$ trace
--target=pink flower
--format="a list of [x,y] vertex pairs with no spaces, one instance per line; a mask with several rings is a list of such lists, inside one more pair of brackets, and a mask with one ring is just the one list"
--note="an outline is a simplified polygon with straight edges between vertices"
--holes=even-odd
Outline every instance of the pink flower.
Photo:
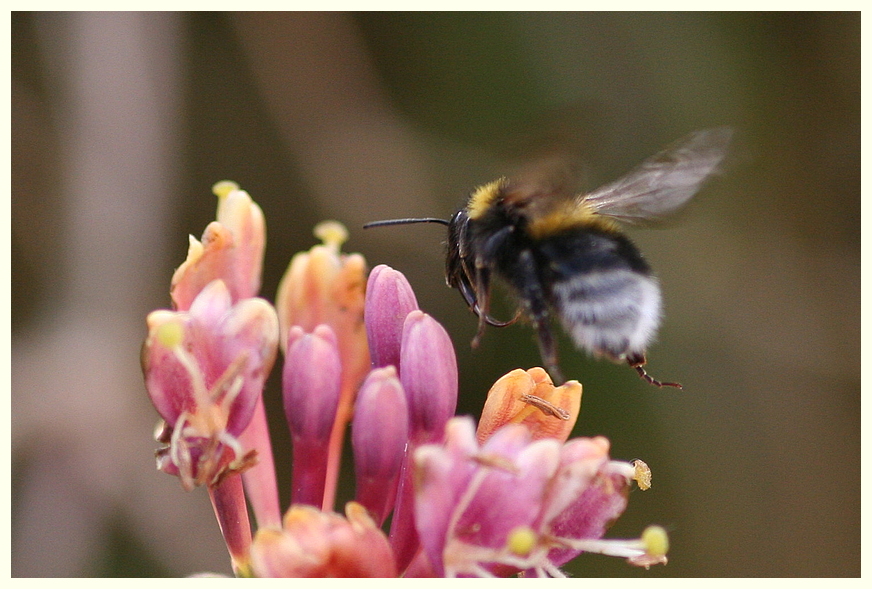
[[228,468],[238,470],[236,463],[245,458],[236,438],[250,422],[277,351],[278,325],[274,309],[262,299],[247,299],[232,306],[229,292],[222,281],[216,279],[195,298],[188,312],[156,311],[147,317],[149,334],[143,347],[142,361],[147,389],[155,407],[172,430],[171,444],[160,456],[162,469],[177,472],[186,489],[201,484],[214,484]]
[[[202,242],[192,239],[188,257],[171,281],[175,311],[155,311],[147,317],[149,332],[141,353],[146,387],[166,425],[157,454],[159,468],[179,477],[185,489],[206,485],[237,576],[345,577],[434,576],[563,576],[559,567],[583,551],[621,556],[639,567],[666,562],[668,539],[661,528],[652,527],[633,540],[602,539],[609,525],[623,513],[633,479],[644,489],[650,487],[650,472],[641,460],[631,464],[611,460],[605,437],[568,439],[579,414],[582,388],[576,380],[556,387],[542,368],[510,371],[491,387],[477,431],[470,417],[454,417],[458,392],[458,368],[450,336],[434,318],[419,310],[414,293],[402,273],[382,265],[367,275],[363,256],[339,252],[348,232],[336,222],[319,223],[315,234],[325,242],[293,257],[279,289],[276,308],[255,296],[260,283],[265,227],[259,207],[233,183],[219,183],[214,190],[219,196],[218,220],[207,228]],[[291,506],[282,517],[261,393],[280,345],[285,353],[282,380],[284,407],[293,445]],[[350,421],[357,499],[345,505],[344,516],[333,513],[344,436]],[[252,541],[248,509],[255,513],[258,530]],[[391,517],[388,536],[379,528]]]
[[[217,220],[208,225],[200,242],[190,235],[187,259],[176,269],[171,281],[171,295],[176,311],[186,311],[204,288],[215,280],[223,280],[233,303],[257,296],[260,286],[266,234],[265,220],[260,208],[235,182],[223,181],[215,184],[211,190],[218,197]],[[257,521],[263,525],[279,525],[281,514],[279,506],[274,464],[263,401],[259,399],[248,427],[239,434],[239,440],[245,446],[257,452],[258,462],[244,473],[245,483]]]
[[323,505],[327,510],[333,507],[345,431],[350,420],[356,392],[370,368],[370,358],[364,321],[364,302],[366,279],[366,261],[360,254],[344,254],[339,250],[349,235],[344,226],[334,221],[324,221],[315,227],[314,233],[323,243],[312,247],[309,251],[296,254],[291,261],[279,285],[276,300],[281,332],[281,344],[284,352],[290,330],[296,326],[309,333],[322,324],[331,328],[335,336],[341,366],[339,399],[329,442]]
[[475,438],[474,424],[467,418],[454,418],[447,424],[444,444],[423,445],[415,452],[416,482],[415,511],[418,534],[431,565],[439,576],[504,576],[524,571],[533,576],[562,576],[559,566],[583,550],[625,555],[633,564],[648,565],[665,561],[665,556],[629,541],[600,541],[607,526],[625,509],[627,493],[634,477],[634,467],[629,464],[609,461],[608,442],[603,438],[580,438],[563,445],[555,439],[532,440],[529,430],[521,425],[509,424],[499,429],[480,446]]
[[400,378],[406,397],[409,413],[409,438],[390,536],[401,569],[409,565],[420,546],[414,519],[414,491],[413,480],[416,475],[411,458],[419,445],[441,440],[446,422],[450,419],[456,409],[458,385],[456,360],[450,338],[442,326],[430,316],[418,310],[413,310],[406,317],[403,327],[400,354]]
[[250,298],[233,304],[223,280],[213,280],[197,295],[187,311],[154,311],[147,318],[149,333],[142,350],[142,364],[147,388],[153,404],[167,424],[160,439],[166,446],[157,452],[158,468],[179,477],[186,491],[198,485],[206,485],[235,570],[242,575],[247,569],[251,533],[240,474],[258,463],[257,450],[245,447],[240,438],[255,414],[264,384],[275,359],[278,341],[278,321],[272,306],[262,299]]

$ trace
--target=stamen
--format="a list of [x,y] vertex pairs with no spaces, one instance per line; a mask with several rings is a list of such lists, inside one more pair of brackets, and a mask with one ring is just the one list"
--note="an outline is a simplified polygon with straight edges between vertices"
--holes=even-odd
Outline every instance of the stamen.
[[220,181],[213,185],[212,192],[220,199],[224,199],[232,192],[240,189],[239,185],[235,182],[227,180],[223,181]]
[[[232,395],[231,403],[241,388],[242,377],[240,374],[248,359],[249,353],[246,349],[240,353],[229,365],[225,370],[213,384],[211,391],[211,402],[217,402],[223,393],[222,408],[230,407],[225,401],[227,397]],[[239,389],[234,391],[236,386],[239,382]]]
[[481,453],[471,457],[470,459],[479,464],[485,467],[497,469],[513,474],[518,474],[518,467],[509,459],[497,454]]
[[347,229],[344,225],[336,221],[322,221],[316,225],[313,232],[315,236],[322,241],[324,245],[338,253],[341,247],[347,240],[349,236]]
[[633,477],[641,490],[648,490],[651,486],[652,476],[651,471],[647,464],[643,461],[638,459],[633,461],[634,471],[634,475]]
[[564,409],[538,396],[527,394],[521,396],[520,400],[537,408],[547,415],[556,417],[567,422],[570,418],[570,413]]
[[652,525],[645,529],[642,534],[642,540],[645,545],[647,554],[656,557],[663,557],[667,554],[669,547],[669,542],[667,532],[660,526]]
[[157,340],[164,348],[173,349],[180,347],[184,339],[184,328],[180,321],[168,321],[158,327],[156,335]]
[[488,473],[484,468],[476,471],[472,479],[465,490],[453,512],[446,531],[446,545],[455,537],[455,529],[461,517],[472,501],[479,489]]
[[647,568],[656,564],[666,564],[668,560],[666,556],[669,545],[666,530],[659,526],[648,526],[640,538],[627,540],[623,539],[608,540],[559,538],[559,541],[576,550],[606,555],[626,558],[630,564]]
[[507,539],[507,547],[510,552],[519,556],[528,556],[536,545],[539,536],[528,526],[521,526],[509,532]]
[[190,378],[193,395],[194,395],[195,403],[198,407],[204,407],[210,404],[210,396],[205,383],[205,378],[195,358],[182,346],[178,344],[173,350],[173,354],[185,370]]

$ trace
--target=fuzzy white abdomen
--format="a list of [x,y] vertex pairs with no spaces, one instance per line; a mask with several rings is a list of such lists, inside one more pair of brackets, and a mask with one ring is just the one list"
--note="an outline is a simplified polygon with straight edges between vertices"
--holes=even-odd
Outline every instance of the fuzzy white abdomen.
[[554,284],[552,289],[553,303],[565,330],[570,334],[576,345],[595,355],[606,355],[616,360],[622,360],[628,355],[643,354],[655,335],[660,321],[661,311],[661,293],[655,277],[626,269],[614,269],[578,274]]

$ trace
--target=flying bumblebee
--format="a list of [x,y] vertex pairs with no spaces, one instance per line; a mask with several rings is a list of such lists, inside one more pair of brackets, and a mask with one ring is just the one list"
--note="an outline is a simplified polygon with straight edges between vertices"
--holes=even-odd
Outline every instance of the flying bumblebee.
[[[645,372],[646,350],[655,335],[661,319],[661,293],[656,277],[636,246],[620,230],[617,221],[633,224],[651,223],[665,218],[688,202],[723,161],[732,133],[730,128],[713,128],[692,133],[647,160],[625,176],[588,194],[574,195],[552,183],[502,178],[474,190],[465,207],[446,220],[438,218],[398,219],[368,223],[365,227],[425,222],[447,225],[446,282],[459,291],[480,322],[472,345],[477,346],[486,324],[501,327],[513,323],[520,315],[526,318],[536,331],[541,357],[556,384],[563,382],[551,320],[555,314],[576,345],[595,356],[627,363],[652,385],[682,387],[677,383],[657,381]],[[520,305],[514,320],[498,321],[488,313],[492,274],[503,280],[516,295]]]

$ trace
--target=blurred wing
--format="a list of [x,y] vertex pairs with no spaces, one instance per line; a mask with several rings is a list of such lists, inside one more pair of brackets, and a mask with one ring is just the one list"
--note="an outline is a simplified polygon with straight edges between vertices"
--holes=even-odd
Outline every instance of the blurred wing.
[[718,171],[718,167],[725,155],[732,135],[731,128],[723,127],[694,132],[645,161],[627,175],[580,198],[582,203],[598,214],[612,217],[630,223],[640,223],[659,220],[676,211],[695,195],[707,178]]

